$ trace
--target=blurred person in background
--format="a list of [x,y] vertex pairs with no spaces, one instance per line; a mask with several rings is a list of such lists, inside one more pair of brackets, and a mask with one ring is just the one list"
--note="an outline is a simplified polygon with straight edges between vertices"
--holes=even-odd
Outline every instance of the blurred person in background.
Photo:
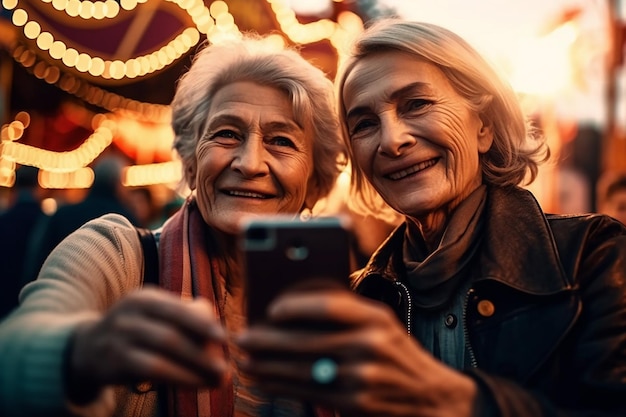
[[94,174],[94,181],[85,198],[77,203],[62,205],[53,215],[43,217],[37,223],[32,242],[29,246],[26,257],[26,267],[22,278],[23,284],[35,280],[43,262],[50,253],[64,238],[87,222],[108,213],[116,213],[125,216],[135,225],[140,224],[129,208],[121,181],[121,176],[124,165],[122,158],[115,155],[104,155],[95,161],[93,168]]
[[22,285],[21,278],[24,272],[25,265],[24,260],[35,223],[45,215],[41,208],[41,189],[38,182],[38,168],[25,165],[17,168],[15,172],[15,181],[10,193],[10,204],[8,209],[0,215],[0,319],[4,317],[18,305],[18,295]]
[[152,191],[147,187],[137,187],[135,188],[130,188],[127,193],[127,200],[129,209],[137,220],[138,225],[145,228],[153,228],[155,225],[156,217],[158,209],[155,202]]
[[153,228],[157,228],[161,226],[168,219],[176,213],[184,203],[185,199],[177,194],[175,194],[168,198],[165,202],[161,208],[158,212],[158,215],[153,225]]

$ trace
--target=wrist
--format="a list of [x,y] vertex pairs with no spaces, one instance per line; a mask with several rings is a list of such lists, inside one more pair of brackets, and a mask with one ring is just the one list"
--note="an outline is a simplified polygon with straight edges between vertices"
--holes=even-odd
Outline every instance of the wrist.
[[102,387],[96,383],[89,373],[84,371],[79,364],[83,362],[77,357],[79,356],[76,348],[77,340],[84,330],[84,326],[75,330],[69,340],[64,353],[63,364],[63,374],[65,389],[65,393],[67,400],[77,405],[84,405],[94,401],[100,394]]

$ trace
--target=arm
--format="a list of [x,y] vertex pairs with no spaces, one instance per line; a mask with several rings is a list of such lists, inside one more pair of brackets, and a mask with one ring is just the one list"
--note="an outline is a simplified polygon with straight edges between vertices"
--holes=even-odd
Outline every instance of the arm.
[[[596,228],[584,239],[585,245],[568,252],[582,301],[582,312],[565,339],[561,340],[548,360],[529,381],[519,381],[475,369],[463,374],[447,367],[427,353],[414,340],[410,339],[386,307],[347,294],[329,293],[284,294],[271,308],[269,325],[252,328],[240,338],[240,344],[251,356],[242,369],[263,382],[263,388],[273,393],[292,396],[336,408],[344,415],[379,416],[427,416],[528,417],[556,415],[566,417],[616,417],[626,415],[626,290],[626,235],[622,228]],[[310,373],[312,363],[319,357],[332,357],[338,364],[338,379],[329,386],[314,384]]]
[[48,415],[68,411],[89,417],[111,415],[115,404],[111,388],[147,381],[195,386],[217,385],[226,369],[223,347],[224,333],[213,306],[205,300],[182,301],[179,295],[157,288],[139,289],[143,259],[137,233],[127,220],[118,216],[107,216],[88,224],[63,241],[50,256],[44,265],[39,279],[24,290],[22,307],[0,327],[0,366],[7,370],[2,375],[0,410],[16,416]]
[[503,416],[510,417],[544,415],[575,416],[626,416],[626,311],[626,228],[607,217],[594,217],[587,227],[572,227],[571,221],[565,220],[567,233],[556,233],[561,260],[569,276],[573,277],[577,291],[581,299],[581,313],[568,335],[559,345],[551,358],[528,383],[523,385],[507,379],[479,371],[471,372],[490,403],[497,406],[498,412],[486,416]]
[[[133,227],[121,216],[109,215],[89,223],[62,242],[50,255],[43,266],[38,279],[25,287],[21,295],[21,306],[0,325],[0,414],[20,416],[48,415],[66,408],[64,387],[63,360],[69,341],[75,329],[98,320],[112,303],[140,285],[142,262],[141,250]],[[101,398],[103,408],[108,409],[112,407],[111,401],[105,401],[106,396]]]

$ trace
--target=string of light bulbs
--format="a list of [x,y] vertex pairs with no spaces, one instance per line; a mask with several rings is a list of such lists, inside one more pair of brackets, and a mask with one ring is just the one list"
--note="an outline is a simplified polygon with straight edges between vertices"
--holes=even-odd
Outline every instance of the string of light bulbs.
[[[24,44],[16,43],[11,50],[13,58],[37,77],[93,105],[108,111],[121,108],[133,111],[147,121],[162,122],[172,116],[169,106],[141,102],[123,97],[93,85],[84,79],[61,70],[63,66],[106,79],[116,79],[141,77],[166,68],[199,42],[202,34],[212,43],[218,43],[225,39],[242,35],[224,1],[213,1],[208,9],[201,0],[165,0],[176,4],[188,13],[195,26],[186,29],[173,40],[155,52],[123,61],[110,61],[78,51],[55,39],[52,33],[43,30],[38,22],[29,18],[27,11],[19,7],[19,0],[1,0],[6,10],[13,10],[12,23],[17,27],[21,27],[26,38],[33,40],[36,46],[51,57],[53,64],[41,59]],[[94,133],[76,150],[69,152],[53,152],[18,143],[15,132],[23,132],[25,126],[19,126],[19,120],[1,128],[3,132],[0,150],[0,164],[7,162],[39,167],[57,179],[52,182],[58,186],[93,161],[111,143],[115,128],[111,121],[97,116],[94,120]],[[363,22],[355,13],[344,11],[339,15],[336,22],[326,19],[304,24],[299,23],[294,12],[285,0],[267,0],[284,35],[293,42],[302,45],[328,39],[337,52],[341,63],[345,46],[363,29]],[[92,2],[88,0],[40,0],[59,10],[63,10],[70,16],[86,19],[113,18],[114,6],[104,8],[110,0]],[[129,170],[127,185],[139,184],[160,183],[171,181],[179,176],[179,162],[173,161],[159,164],[145,164]],[[137,0],[121,0],[123,10],[132,10],[143,1]],[[76,12],[76,2],[81,3],[92,12]],[[274,35],[270,39],[277,42],[283,42],[282,36]],[[102,18],[100,10],[107,11]],[[6,132],[13,132],[9,138]]]

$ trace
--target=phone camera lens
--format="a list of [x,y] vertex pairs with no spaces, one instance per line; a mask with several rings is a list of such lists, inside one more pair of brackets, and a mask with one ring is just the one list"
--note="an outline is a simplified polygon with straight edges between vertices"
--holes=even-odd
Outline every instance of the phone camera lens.
[[293,242],[292,244],[287,246],[286,253],[287,258],[293,261],[302,261],[308,258],[309,254],[309,250],[306,246],[299,242]]
[[258,227],[252,227],[247,231],[247,235],[246,236],[248,240],[257,241],[264,241],[268,239],[268,233],[267,229]]

